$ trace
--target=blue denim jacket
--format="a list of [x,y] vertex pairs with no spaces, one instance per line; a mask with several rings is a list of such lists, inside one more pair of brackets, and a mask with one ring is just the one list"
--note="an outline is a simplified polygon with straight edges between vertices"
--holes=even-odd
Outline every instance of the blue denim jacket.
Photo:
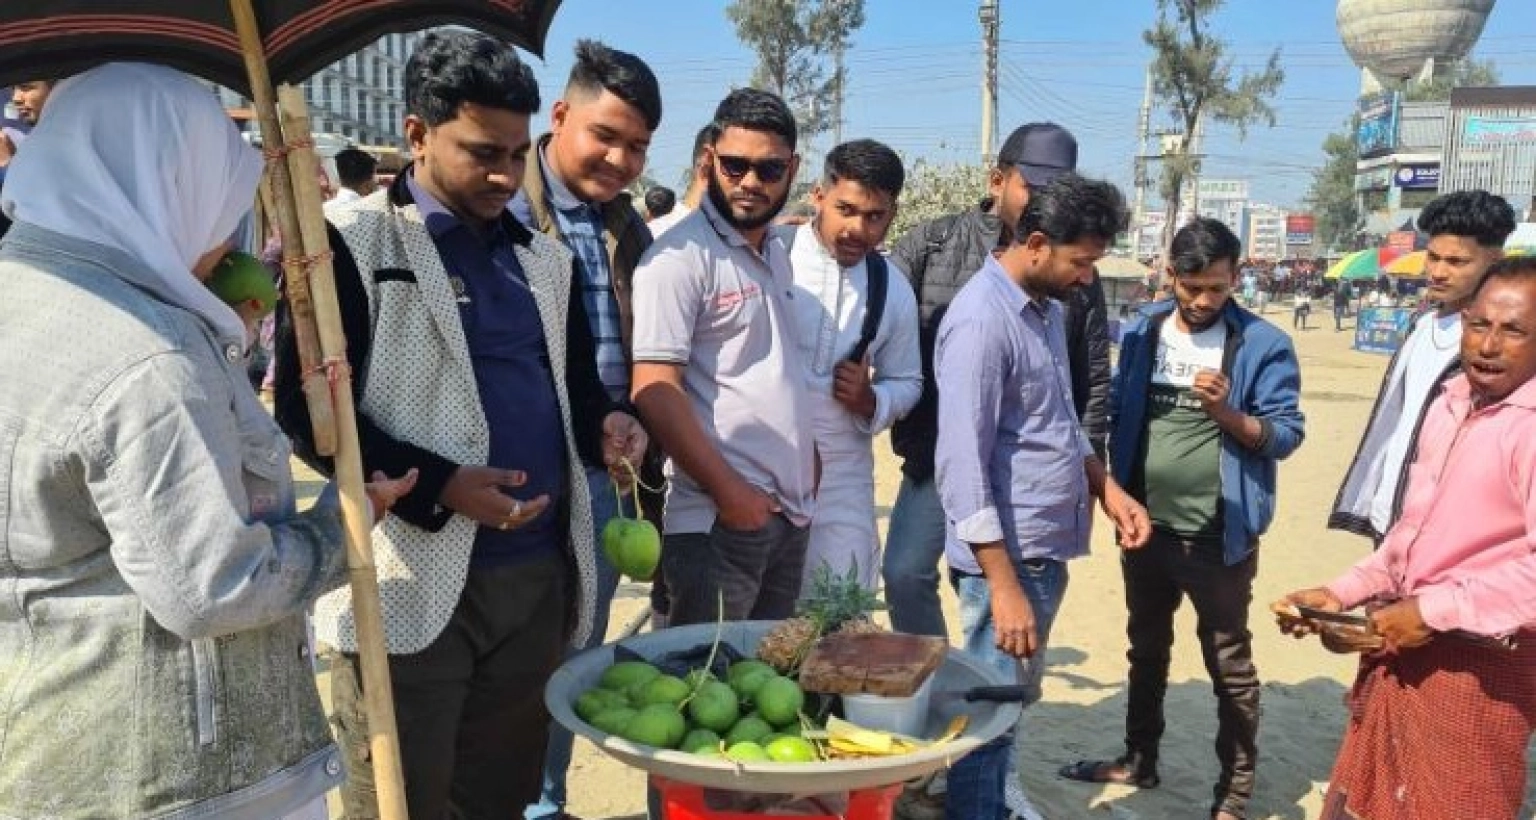
[[344,581],[342,527],[333,501],[295,515],[287,442],[253,393],[243,370],[239,339],[219,338],[196,315],[156,299],[141,266],[121,252],[18,223],[0,246],[0,336],[0,634],[0,818],[143,818],[269,820],[292,811],[339,782],[342,768],[323,717],[306,648],[303,610],[319,595]]
[[[1300,386],[1299,366],[1290,338],[1276,327],[1230,301],[1220,317],[1229,327],[1222,368],[1230,383],[1229,404],[1258,419],[1264,431],[1257,448],[1248,449],[1226,434],[1222,438],[1220,465],[1225,560],[1230,566],[1249,556],[1274,517],[1276,493],[1277,462],[1293,453],[1304,439],[1304,417],[1299,408]],[[1174,301],[1167,300],[1144,307],[1125,332],[1111,389],[1109,450],[1112,475],[1124,487],[1130,487],[1136,460],[1140,457],[1146,426],[1146,406],[1160,327],[1174,313]]]

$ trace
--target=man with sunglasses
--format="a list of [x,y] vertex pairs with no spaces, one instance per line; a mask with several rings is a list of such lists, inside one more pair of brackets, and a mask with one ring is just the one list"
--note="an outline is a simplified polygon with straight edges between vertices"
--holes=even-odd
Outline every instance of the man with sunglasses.
[[784,236],[770,233],[770,223],[785,204],[797,167],[795,119],[783,99],[758,89],[732,91],[718,106],[704,164],[708,168],[707,193],[699,208],[658,239],[644,256],[634,278],[633,397],[646,423],[669,457],[662,568],[669,589],[671,625],[712,621],[722,603],[724,619],[779,619],[791,615],[799,590],[814,502],[816,458],[797,347],[789,250]]

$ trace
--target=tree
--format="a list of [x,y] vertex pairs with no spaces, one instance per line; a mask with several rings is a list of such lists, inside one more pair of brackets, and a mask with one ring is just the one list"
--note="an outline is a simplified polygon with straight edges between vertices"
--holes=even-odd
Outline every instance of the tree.
[[1242,139],[1250,126],[1260,122],[1273,127],[1276,115],[1269,102],[1285,79],[1278,49],[1270,55],[1264,69],[1256,73],[1244,72],[1237,78],[1225,43],[1210,34],[1211,17],[1224,5],[1224,0],[1158,0],[1157,24],[1143,33],[1143,39],[1153,50],[1152,80],[1155,94],[1174,120],[1180,131],[1162,158],[1160,192],[1168,214],[1161,246],[1166,250],[1176,229],[1186,185],[1197,178],[1201,167],[1195,139],[1209,121],[1236,127]]
[[[1346,123],[1346,131],[1328,134],[1322,147],[1326,157],[1323,166],[1316,170],[1306,199],[1314,214],[1319,240],[1328,248],[1347,248],[1352,246],[1361,228],[1361,216],[1354,186],[1359,155],[1356,135],[1359,125],[1358,115],[1353,115]],[[1404,100],[1410,102],[1446,101],[1455,87],[1497,85],[1501,79],[1493,62],[1469,59],[1457,63],[1452,70],[1427,82],[1408,84],[1403,90]]]
[[1338,248],[1349,247],[1360,227],[1360,216],[1355,189],[1356,168],[1359,156],[1356,135],[1360,118],[1357,114],[1348,119],[1344,133],[1331,133],[1325,139],[1322,147],[1328,158],[1322,167],[1313,172],[1313,180],[1307,196],[1307,201],[1314,215],[1318,241],[1326,248]]
[[738,39],[756,53],[758,60],[750,85],[773,92],[783,98],[795,112],[801,137],[807,140],[834,127],[847,73],[839,58],[848,47],[850,35],[864,24],[863,0],[734,0],[725,12],[734,25]]
[[892,244],[913,225],[935,218],[977,207],[988,190],[988,167],[976,164],[936,165],[920,159],[910,164],[899,202],[899,206],[887,238],[888,244]]
[[1419,83],[1410,82],[1404,90],[1404,102],[1441,101],[1449,100],[1452,89],[1465,86],[1497,86],[1500,81],[1499,71],[1491,60],[1480,61],[1471,59],[1457,61],[1451,70],[1426,82]]

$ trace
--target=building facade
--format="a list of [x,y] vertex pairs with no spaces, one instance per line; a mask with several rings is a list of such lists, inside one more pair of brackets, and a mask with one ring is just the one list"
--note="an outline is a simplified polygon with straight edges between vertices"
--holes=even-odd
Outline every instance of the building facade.
[[1439,194],[1442,157],[1445,147],[1448,102],[1402,102],[1394,91],[1362,96],[1360,103],[1360,126],[1356,136],[1359,153],[1356,169],[1355,190],[1366,244],[1379,244],[1382,238],[1414,220],[1420,209]]
[[1196,206],[1200,217],[1218,219],[1240,237],[1245,233],[1246,214],[1249,207],[1249,181],[1237,179],[1203,179],[1198,180]]
[[1248,258],[1269,261],[1278,261],[1287,257],[1287,212],[1277,206],[1266,204],[1255,204],[1247,209],[1245,229],[1241,236],[1244,244],[1245,254]]
[[1523,217],[1536,212],[1536,86],[1507,86],[1487,88],[1456,88],[1452,93],[1445,130],[1446,136],[1441,166],[1441,183],[1444,190],[1483,189],[1502,197]]
[[[405,62],[422,36],[421,32],[388,35],[316,73],[302,84],[311,119],[312,130],[317,134],[335,135],[345,144],[403,148],[404,90]],[[228,89],[219,89],[221,101],[228,109],[248,108],[249,102]]]
[[1157,259],[1161,254],[1162,235],[1167,214],[1161,210],[1148,210],[1143,213],[1141,224],[1132,227],[1132,253],[1138,260],[1149,262]]

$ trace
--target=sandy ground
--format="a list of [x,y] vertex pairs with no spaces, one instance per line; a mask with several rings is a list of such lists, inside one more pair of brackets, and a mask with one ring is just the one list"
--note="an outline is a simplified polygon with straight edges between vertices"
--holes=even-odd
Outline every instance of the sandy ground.
[[[1351,659],[1330,654],[1314,641],[1298,642],[1277,634],[1266,605],[1286,591],[1327,580],[1368,551],[1365,540],[1325,529],[1323,521],[1370,410],[1387,358],[1350,350],[1351,333],[1334,333],[1330,317],[1313,311],[1314,330],[1294,332],[1303,372],[1303,408],[1307,416],[1307,440],[1281,468],[1277,519],[1263,543],[1252,609],[1256,659],[1264,684],[1258,784],[1251,817],[1291,820],[1316,816],[1345,718],[1342,700],[1355,671]],[[1215,703],[1199,652],[1189,607],[1180,610],[1168,695],[1160,789],[1151,790],[1092,786],[1059,780],[1053,773],[1060,765],[1085,757],[1111,757],[1120,752],[1125,704],[1124,611],[1117,551],[1101,516],[1090,556],[1073,564],[1070,587],[1051,639],[1043,700],[1025,712],[1020,735],[1019,778],[1045,820],[1076,818],[1154,819],[1204,816],[1218,768],[1211,748],[1215,732]],[[644,779],[580,739],[569,777],[571,814],[583,818],[644,819]],[[897,464],[884,440],[877,442],[877,501],[882,528],[900,480]],[[625,584],[615,604],[610,636],[646,607],[646,589]],[[945,594],[951,632],[957,627],[953,596]],[[1268,317],[1286,326],[1291,316],[1271,311]],[[1527,806],[1536,805],[1535,789],[1528,793]]]

